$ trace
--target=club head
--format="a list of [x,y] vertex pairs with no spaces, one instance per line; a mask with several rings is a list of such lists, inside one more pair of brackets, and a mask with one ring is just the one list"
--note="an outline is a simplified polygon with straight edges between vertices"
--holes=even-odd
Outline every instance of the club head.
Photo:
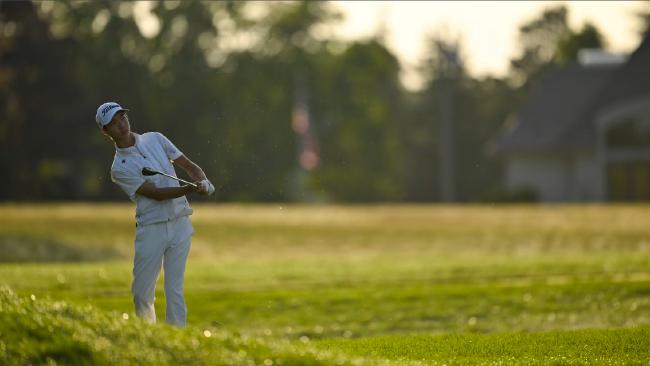
[[150,176],[158,174],[158,172],[150,168],[146,167],[145,167],[143,168],[142,169],[142,175],[146,176]]

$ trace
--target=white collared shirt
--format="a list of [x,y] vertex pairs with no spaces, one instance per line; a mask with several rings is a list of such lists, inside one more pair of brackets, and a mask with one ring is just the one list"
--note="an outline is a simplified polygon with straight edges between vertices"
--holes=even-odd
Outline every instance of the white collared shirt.
[[143,183],[150,182],[159,188],[180,186],[179,182],[173,179],[159,175],[149,176],[142,176],[142,168],[147,167],[176,177],[172,161],[183,155],[181,151],[175,146],[163,135],[157,132],[149,132],[141,135],[134,133],[135,143],[132,147],[122,148],[117,147],[113,163],[111,167],[111,178],[129,197],[136,205],[136,221],[138,225],[145,225],[172,220],[184,216],[192,215],[192,211],[185,196],[159,201],[135,193]]

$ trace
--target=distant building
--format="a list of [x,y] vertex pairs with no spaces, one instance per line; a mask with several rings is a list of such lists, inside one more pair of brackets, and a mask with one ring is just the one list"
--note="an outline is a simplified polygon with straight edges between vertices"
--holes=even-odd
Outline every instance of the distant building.
[[499,149],[505,156],[506,186],[512,192],[527,191],[535,195],[539,201],[548,202],[650,201],[650,32],[636,51],[627,58],[590,51],[580,53],[580,63],[552,72],[537,84],[529,100],[516,114],[509,129],[500,140]]

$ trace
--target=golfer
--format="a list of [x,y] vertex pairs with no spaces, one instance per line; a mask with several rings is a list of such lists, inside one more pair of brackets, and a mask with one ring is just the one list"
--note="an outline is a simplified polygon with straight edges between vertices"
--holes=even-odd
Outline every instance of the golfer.
[[[101,105],[96,112],[96,121],[103,134],[112,139],[116,150],[111,169],[111,178],[136,204],[136,228],[132,291],[137,316],[153,323],[156,319],[154,304],[155,286],[162,266],[165,272],[164,283],[166,302],[166,322],[181,327],[186,325],[187,309],[184,299],[184,273],[193,230],[189,217],[192,213],[185,195],[192,193],[207,195],[214,193],[214,187],[200,167],[190,160],[163,135],[157,132],[149,132],[141,135],[131,131],[126,109],[113,101]],[[197,188],[188,185],[182,186],[175,180],[160,175],[142,176],[142,169],[146,167],[175,176],[175,171],[172,162],[182,168],[197,184]]]

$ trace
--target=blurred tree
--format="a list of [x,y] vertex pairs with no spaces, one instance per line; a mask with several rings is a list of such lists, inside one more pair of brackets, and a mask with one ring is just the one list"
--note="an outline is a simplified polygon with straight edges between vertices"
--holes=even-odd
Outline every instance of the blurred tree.
[[429,53],[420,71],[427,81],[425,88],[415,96],[414,115],[407,126],[404,138],[409,149],[408,167],[405,172],[409,199],[416,200],[453,200],[453,186],[456,180],[455,174],[457,170],[455,154],[458,147],[455,129],[458,123],[456,106],[464,101],[458,99],[462,79],[467,77],[459,41],[451,40],[442,35],[435,35],[429,41]]
[[561,6],[545,9],[539,17],[526,23],[519,28],[519,39],[521,51],[519,56],[511,60],[511,77],[515,84],[520,85],[532,83],[543,73],[545,69],[556,56],[558,45],[562,39],[566,38],[571,32],[568,24],[567,15],[567,9],[563,4]]
[[[336,131],[323,144],[327,159],[324,171],[332,180],[315,179],[312,184],[340,199],[370,199],[398,191],[395,179],[397,149],[391,129],[384,134],[381,128],[397,119],[391,114],[399,104],[396,60],[384,47],[373,44],[353,46],[347,53],[334,55],[319,26],[340,18],[325,2],[258,3],[230,2],[115,2],[84,2],[2,3],[3,95],[3,143],[3,166],[8,174],[20,177],[9,181],[15,188],[6,190],[7,198],[22,199],[28,195],[37,199],[123,197],[107,177],[113,150],[91,121],[98,103],[113,99],[129,107],[133,126],[138,133],[156,129],[168,135],[180,148],[204,167],[221,188],[221,199],[252,200],[283,200],[291,198],[289,182],[297,164],[296,141],[291,125],[297,80],[304,84],[311,93],[313,120],[316,132],[333,133],[322,121],[334,121],[345,128]],[[345,140],[348,151],[365,150],[366,159],[356,157],[354,169],[332,159],[340,141]],[[347,170],[370,172],[353,183],[338,184],[337,179],[347,179]],[[354,94],[327,89],[334,77]],[[365,187],[367,180],[374,180],[372,192],[361,197],[351,191]],[[365,132],[372,132],[382,138],[370,143]],[[345,105],[344,109],[330,114],[329,105]],[[378,94],[366,102],[366,88],[370,88]],[[365,123],[368,115],[370,130],[352,125]],[[52,139],[63,129],[68,139]],[[262,11],[263,16],[255,18],[249,14]]]
[[586,23],[580,32],[570,32],[558,41],[556,54],[555,58],[559,64],[567,64],[573,62],[577,62],[578,52],[582,49],[592,48],[605,49],[604,38],[598,29],[590,23]]
[[[3,88],[8,94],[4,112],[13,114],[2,119],[3,129],[11,132],[10,143],[2,147],[12,149],[12,144],[20,144],[21,154],[5,154],[13,165],[6,170],[14,177],[10,183],[26,193],[7,190],[9,197],[16,199],[30,197],[37,199],[65,199],[109,197],[122,197],[121,193],[109,182],[108,171],[113,149],[98,132],[93,122],[94,111],[99,103],[108,100],[116,100],[131,107],[135,130],[142,131],[147,122],[143,115],[158,116],[148,111],[157,111],[168,104],[146,99],[159,90],[158,75],[148,72],[160,65],[160,58],[156,58],[158,48],[152,39],[156,34],[141,31],[142,21],[136,20],[144,13],[134,11],[137,6],[154,6],[159,3],[81,2],[45,2],[33,4],[29,2],[0,2],[2,29],[13,28],[12,32],[2,32],[2,63],[7,75],[14,75],[11,79],[7,78]],[[156,120],[156,127],[166,132],[164,126],[178,126],[162,120]],[[179,69],[191,69],[182,65]]]
[[568,9],[562,5],[557,7],[545,9],[538,17],[522,25],[519,29],[520,55],[512,59],[509,78],[514,85],[522,87],[519,97],[525,99],[529,86],[533,84],[547,71],[559,65],[576,61],[579,50],[585,48],[604,48],[607,42],[597,27],[590,23],[585,23],[580,31],[573,31],[568,24]]
[[[321,60],[329,59],[325,40],[318,40],[314,33],[318,25],[338,19],[338,14],[332,11],[326,3],[301,1],[285,3],[265,3],[263,19],[248,28],[254,39],[249,48],[231,54],[225,64],[227,71],[223,75],[224,85],[230,86],[221,94],[223,118],[232,121],[217,135],[222,137],[223,154],[232,157],[241,154],[242,159],[229,170],[223,172],[224,190],[239,200],[281,200],[304,199],[296,194],[295,178],[299,163],[298,138],[292,129],[292,116],[299,85],[313,96],[321,77]],[[316,123],[318,118],[313,115],[312,121]]]
[[511,109],[512,113],[519,107],[528,96],[532,86],[536,84],[545,73],[567,63],[577,61],[578,50],[585,48],[604,48],[606,41],[600,31],[592,24],[586,23],[580,31],[573,31],[568,24],[568,9],[562,5],[557,7],[545,9],[539,16],[524,24],[519,29],[520,55],[511,60],[510,69],[508,80],[517,90],[513,97]]
[[219,109],[215,110],[219,124],[212,136],[215,140],[214,158],[220,163],[216,178],[225,196],[238,200],[285,200],[289,197],[288,186],[289,175],[294,165],[295,156],[294,139],[290,121],[292,101],[290,92],[292,84],[285,65],[269,59],[257,59],[249,51],[230,56],[227,62],[236,64],[236,71],[223,74],[221,83],[226,87],[219,94]]
[[76,126],[76,120],[84,111],[71,111],[69,107],[81,96],[75,79],[67,77],[70,63],[73,59],[76,43],[69,39],[58,40],[48,31],[48,25],[40,19],[33,4],[29,2],[0,2],[0,168],[8,179],[0,180],[0,199],[30,200],[44,198],[72,199],[83,197],[80,191],[83,175],[80,169],[82,158],[77,155],[74,141],[83,140],[84,133]]
[[407,114],[402,133],[405,149],[404,175],[403,179],[406,199],[410,201],[438,201],[440,189],[438,176],[439,168],[439,136],[435,120],[440,114],[440,105],[432,88],[428,87],[423,91],[409,95],[406,100],[407,106]]
[[458,122],[456,133],[458,137],[457,167],[458,165],[457,182],[458,200],[463,201],[492,201],[499,198],[494,193],[502,190],[503,178],[503,163],[500,156],[495,153],[493,142],[496,134],[512,111],[513,105],[517,92],[506,80],[497,78],[487,77],[483,79],[466,79],[459,91],[459,103],[463,103],[458,108]]
[[640,9],[636,15],[640,24],[639,29],[639,33],[642,38],[650,31],[650,2],[645,1],[640,4],[642,4]]
[[[261,64],[266,68],[265,77],[268,81],[263,87],[271,93],[267,99],[259,100],[260,94],[256,94],[259,115],[252,121],[265,121],[262,125],[266,129],[257,129],[259,140],[267,147],[260,157],[260,166],[274,169],[273,189],[276,197],[286,200],[310,200],[309,185],[310,171],[317,166],[317,151],[309,151],[314,155],[310,158],[315,160],[306,167],[303,157],[307,143],[317,144],[318,136],[314,133],[318,119],[311,107],[320,79],[319,60],[328,59],[327,40],[317,38],[318,27],[340,19],[340,14],[332,9],[329,4],[322,2],[298,1],[300,2],[277,3],[267,8],[267,14],[258,24],[259,41],[252,50],[257,56],[257,64],[250,63],[251,70]],[[304,126],[297,128],[295,120],[297,113],[305,114],[302,119]],[[273,101],[273,105],[265,102]]]
[[[501,182],[501,161],[490,152],[490,144],[496,131],[512,109],[513,88],[504,80],[494,78],[476,79],[467,74],[460,42],[440,34],[435,36],[428,42],[431,46],[427,59],[421,70],[428,80],[426,87],[412,99],[412,115],[406,128],[407,133],[405,139],[408,150],[406,186],[408,187],[407,199],[418,201],[436,201],[443,200],[443,191],[439,177],[441,169],[442,139],[453,139],[448,149],[453,149],[450,154],[451,174],[454,201],[473,201],[489,199],[488,194],[499,189]],[[449,114],[452,125],[449,131],[444,134],[441,119],[445,118],[441,108],[445,94],[449,94],[453,100]]]
[[395,200],[403,197],[401,165],[403,161],[401,140],[402,116],[402,91],[399,81],[399,62],[379,40],[374,39],[364,42],[354,42],[339,56],[335,56],[333,64],[327,69],[321,69],[319,85],[314,96],[314,109],[317,113],[317,129],[321,143],[322,165],[315,174],[314,186],[319,190],[327,192],[336,200],[351,201]]
[[[243,110],[256,115],[249,120],[261,126],[250,130],[259,136],[255,141],[256,147],[268,146],[259,156],[260,166],[273,169],[276,179],[267,178],[267,191],[282,192],[274,197],[285,199],[296,198],[286,189],[294,187],[286,182],[295,179],[296,170],[300,169],[298,138],[291,129],[290,118],[297,100],[307,97],[309,121],[320,148],[320,165],[312,171],[307,184],[312,191],[335,200],[364,201],[379,199],[396,199],[399,195],[399,141],[396,124],[401,92],[397,76],[399,69],[398,61],[383,45],[376,41],[354,43],[340,53],[333,53],[330,41],[322,36],[322,26],[340,20],[340,15],[324,2],[302,2],[272,4],[255,33],[262,35],[251,51],[233,55],[232,60],[237,62],[239,68],[249,64],[247,73],[232,73],[233,77],[250,77],[255,74],[256,84],[250,92],[256,108],[233,109],[232,113]],[[242,176],[237,185],[255,184],[253,177]],[[243,85],[254,84],[251,80]]]

